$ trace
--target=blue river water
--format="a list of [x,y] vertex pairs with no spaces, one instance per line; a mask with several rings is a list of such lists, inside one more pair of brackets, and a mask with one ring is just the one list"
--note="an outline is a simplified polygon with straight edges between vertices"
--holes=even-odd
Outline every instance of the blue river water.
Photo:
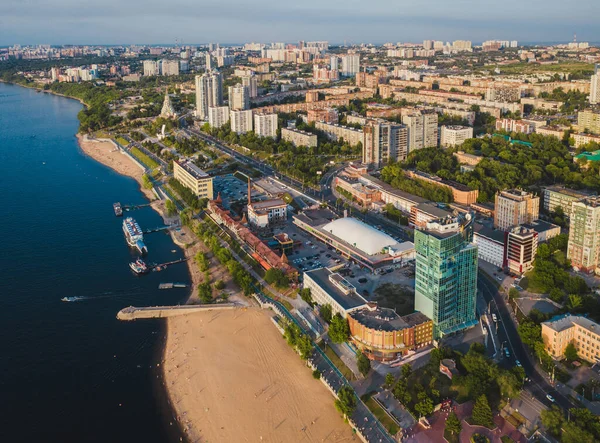
[[[179,433],[166,405],[159,364],[163,335],[161,320],[145,320],[129,323],[116,320],[117,310],[130,305],[176,304],[187,296],[186,289],[157,290],[160,282],[189,282],[189,276],[185,264],[174,265],[165,271],[141,277],[134,276],[127,265],[136,255],[125,243],[120,219],[113,216],[112,203],[118,201],[127,204],[147,203],[133,179],[119,175],[88,157],[79,148],[75,137],[78,127],[77,114],[83,107],[76,101],[20,87],[0,83],[0,221],[2,228],[0,259],[0,442],[154,442],[179,441]],[[144,238],[149,250],[148,260],[159,263],[181,258],[183,254],[165,233],[153,233]],[[160,226],[163,220],[151,208],[144,208],[131,213],[144,229]],[[86,297],[78,302],[62,302],[61,297]]]

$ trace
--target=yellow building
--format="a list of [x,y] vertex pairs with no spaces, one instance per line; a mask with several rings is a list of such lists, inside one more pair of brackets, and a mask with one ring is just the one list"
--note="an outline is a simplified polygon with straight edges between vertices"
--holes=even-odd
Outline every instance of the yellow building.
[[190,161],[184,162],[173,161],[174,178],[180,181],[185,186],[190,189],[200,198],[208,198],[209,200],[213,200],[213,178],[211,177]]
[[577,125],[580,132],[583,132],[595,134],[600,134],[600,112],[591,110],[583,110],[578,113],[578,123]]
[[569,343],[573,343],[577,350],[579,357],[591,363],[596,363],[600,361],[600,325],[582,316],[578,316],[566,315],[567,316],[556,317],[548,321],[541,324],[542,330],[542,338],[546,349],[550,356],[556,359],[563,359],[565,349]]

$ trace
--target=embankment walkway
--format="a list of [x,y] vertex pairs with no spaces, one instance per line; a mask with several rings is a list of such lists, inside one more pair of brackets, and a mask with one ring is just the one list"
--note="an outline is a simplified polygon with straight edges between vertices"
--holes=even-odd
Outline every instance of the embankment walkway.
[[164,318],[189,314],[202,311],[221,310],[232,310],[240,307],[239,305],[231,303],[224,303],[220,304],[194,305],[168,306],[142,307],[131,306],[120,310],[117,314],[117,319],[124,321],[129,321],[138,319],[159,318]]

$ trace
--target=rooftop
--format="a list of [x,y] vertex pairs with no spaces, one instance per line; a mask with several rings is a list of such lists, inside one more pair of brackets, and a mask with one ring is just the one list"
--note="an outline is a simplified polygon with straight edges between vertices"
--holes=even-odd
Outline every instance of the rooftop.
[[437,204],[429,202],[421,203],[415,206],[420,211],[426,213],[436,218],[444,218],[452,215],[452,212],[444,209],[438,206]]
[[[311,279],[344,309],[347,310],[353,309],[364,305],[367,303],[365,299],[358,294],[353,289],[354,287],[337,273],[332,273],[328,268],[321,268],[310,271],[304,272],[305,282],[307,277]],[[341,290],[344,286],[347,290]]]
[[417,204],[420,203],[424,203],[428,201],[427,199],[420,197],[398,189],[383,181],[371,175],[366,174],[362,176],[362,178],[383,190],[391,194],[396,196],[413,202]]
[[187,162],[182,162],[178,163],[179,165],[195,178],[197,179],[201,179],[209,177],[209,175],[192,162],[190,161],[185,161]]
[[600,334],[600,325],[585,317],[581,316],[575,316],[568,314],[556,317],[555,317],[541,324],[544,325],[557,332],[561,332],[571,327],[576,324],[585,329],[596,334]]
[[578,198],[582,198],[596,194],[595,192],[587,190],[575,190],[558,185],[554,186],[550,186],[545,188],[546,191],[556,192],[565,195]]
[[575,156],[575,159],[579,159],[584,158],[588,160],[589,161],[600,161],[600,150],[597,150],[592,152],[586,151],[581,153]]
[[489,228],[479,224],[476,224],[474,228],[476,235],[481,236],[501,244],[504,245],[505,237],[505,231],[496,230]]
[[439,239],[450,237],[462,231],[464,227],[471,223],[473,219],[470,213],[462,213],[455,215],[450,215],[428,222],[425,229],[419,229],[417,230],[422,231]]
[[561,228],[557,225],[541,220],[537,220],[535,221],[530,223],[522,224],[522,226],[528,229],[531,229],[538,233],[547,232],[545,231],[553,230],[557,228],[559,229]]
[[253,210],[258,211],[264,211],[269,209],[278,207],[287,206],[284,200],[278,198],[274,199],[270,199],[261,201],[255,201],[250,204]]
[[351,217],[340,218],[329,223],[322,227],[322,230],[330,233],[361,250],[369,255],[379,254],[384,248],[398,244],[396,240],[359,220]]

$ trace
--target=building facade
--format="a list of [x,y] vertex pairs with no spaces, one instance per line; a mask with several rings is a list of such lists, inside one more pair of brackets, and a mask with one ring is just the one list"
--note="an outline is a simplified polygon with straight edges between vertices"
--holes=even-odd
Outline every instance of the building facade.
[[261,137],[270,137],[275,138],[277,135],[278,121],[278,117],[276,113],[269,114],[254,114],[254,130],[256,134]]
[[265,228],[277,223],[287,220],[287,204],[280,198],[275,199],[253,202],[247,206],[248,222],[253,226],[259,228]]
[[244,86],[240,83],[233,86],[228,87],[229,105],[232,110],[246,110],[250,108],[250,101],[249,90]]
[[330,139],[335,140],[343,139],[344,141],[353,146],[360,144],[364,147],[364,131],[350,127],[334,124],[326,123],[318,120],[315,124],[315,128],[324,132]]
[[327,268],[321,268],[310,271],[304,272],[303,281],[303,287],[310,289],[313,301],[320,306],[327,305],[331,306],[333,315],[339,314],[346,319],[348,313],[365,307],[367,303],[365,299],[356,292],[356,288],[339,274],[331,271]]
[[174,178],[178,180],[200,198],[207,198],[212,201],[213,197],[213,179],[193,163],[190,161],[183,162],[173,161],[173,170]]
[[196,99],[196,116],[201,119],[204,120],[208,119],[209,112],[209,108],[222,106],[223,102],[222,81],[222,76],[218,71],[214,71],[195,77]]
[[498,192],[495,197],[494,223],[494,227],[506,231],[513,227],[526,223],[531,223],[539,218],[539,197],[525,191],[514,189]]
[[600,257],[600,197],[588,197],[586,199],[573,203],[570,215],[570,223],[569,238],[567,252],[567,256],[575,270],[585,272],[594,272],[598,273],[598,268]]
[[502,231],[498,231],[483,227],[475,230],[473,237],[473,242],[477,245],[478,251],[478,259],[484,261],[500,268],[505,267],[505,242],[506,233]]
[[303,131],[295,129],[289,128],[282,128],[281,133],[281,139],[291,142],[294,146],[317,147],[317,135]]
[[518,226],[511,229],[508,233],[506,243],[506,261],[509,271],[513,274],[519,276],[532,269],[538,245],[538,233],[533,230],[522,226]]
[[439,338],[476,325],[477,259],[477,246],[473,244],[473,220],[471,214],[460,214],[460,215],[432,221],[424,228],[415,230],[416,268],[415,309],[424,314],[434,322],[434,338]]
[[210,126],[214,128],[219,128],[229,122],[230,115],[228,106],[221,106],[217,107],[208,107],[208,121]]
[[254,98],[258,96],[258,82],[257,77],[253,74],[249,74],[251,75],[246,75],[241,77],[242,79],[242,84],[248,91],[249,98]]
[[353,344],[371,360],[386,362],[391,362],[405,355],[410,351],[415,351],[432,343],[433,337],[433,322],[424,315],[418,312],[401,317],[393,309],[378,307],[375,303],[370,303],[366,306],[348,313],[348,321],[350,329],[350,337]]
[[591,77],[590,94],[589,98],[590,104],[600,104],[600,64],[595,64],[595,74]]
[[445,147],[452,147],[459,146],[463,144],[465,140],[473,138],[473,127],[454,125],[452,126],[441,126],[440,142],[440,146]]
[[230,118],[231,130],[239,134],[243,134],[253,130],[253,114],[252,110],[230,110]]
[[403,125],[380,121],[368,122],[363,129],[364,134],[363,155],[363,163],[379,168],[388,163],[390,160],[401,161],[406,159],[408,152],[408,132],[407,127]]
[[356,75],[360,70],[360,54],[349,54],[351,53],[341,56],[342,66],[341,71],[341,75],[345,77],[352,77]]
[[407,126],[408,136],[408,152],[428,147],[435,147],[438,143],[438,116],[436,112],[431,110],[425,110],[403,115],[402,118],[402,123]]
[[563,359],[565,350],[569,344],[573,344],[577,351],[579,357],[593,364],[600,362],[600,325],[585,317],[577,316],[567,315],[553,318],[546,322],[541,322],[541,334],[546,350],[552,358],[559,360]]
[[564,214],[568,216],[570,215],[573,203],[581,200],[591,195],[591,193],[569,189],[562,186],[552,186],[544,189],[543,194],[543,207],[545,211],[549,213],[557,210],[557,208],[561,208]]
[[596,134],[600,134],[600,111],[596,111],[589,109],[578,112],[577,117],[578,117],[578,121],[577,125],[580,132],[587,133]]

